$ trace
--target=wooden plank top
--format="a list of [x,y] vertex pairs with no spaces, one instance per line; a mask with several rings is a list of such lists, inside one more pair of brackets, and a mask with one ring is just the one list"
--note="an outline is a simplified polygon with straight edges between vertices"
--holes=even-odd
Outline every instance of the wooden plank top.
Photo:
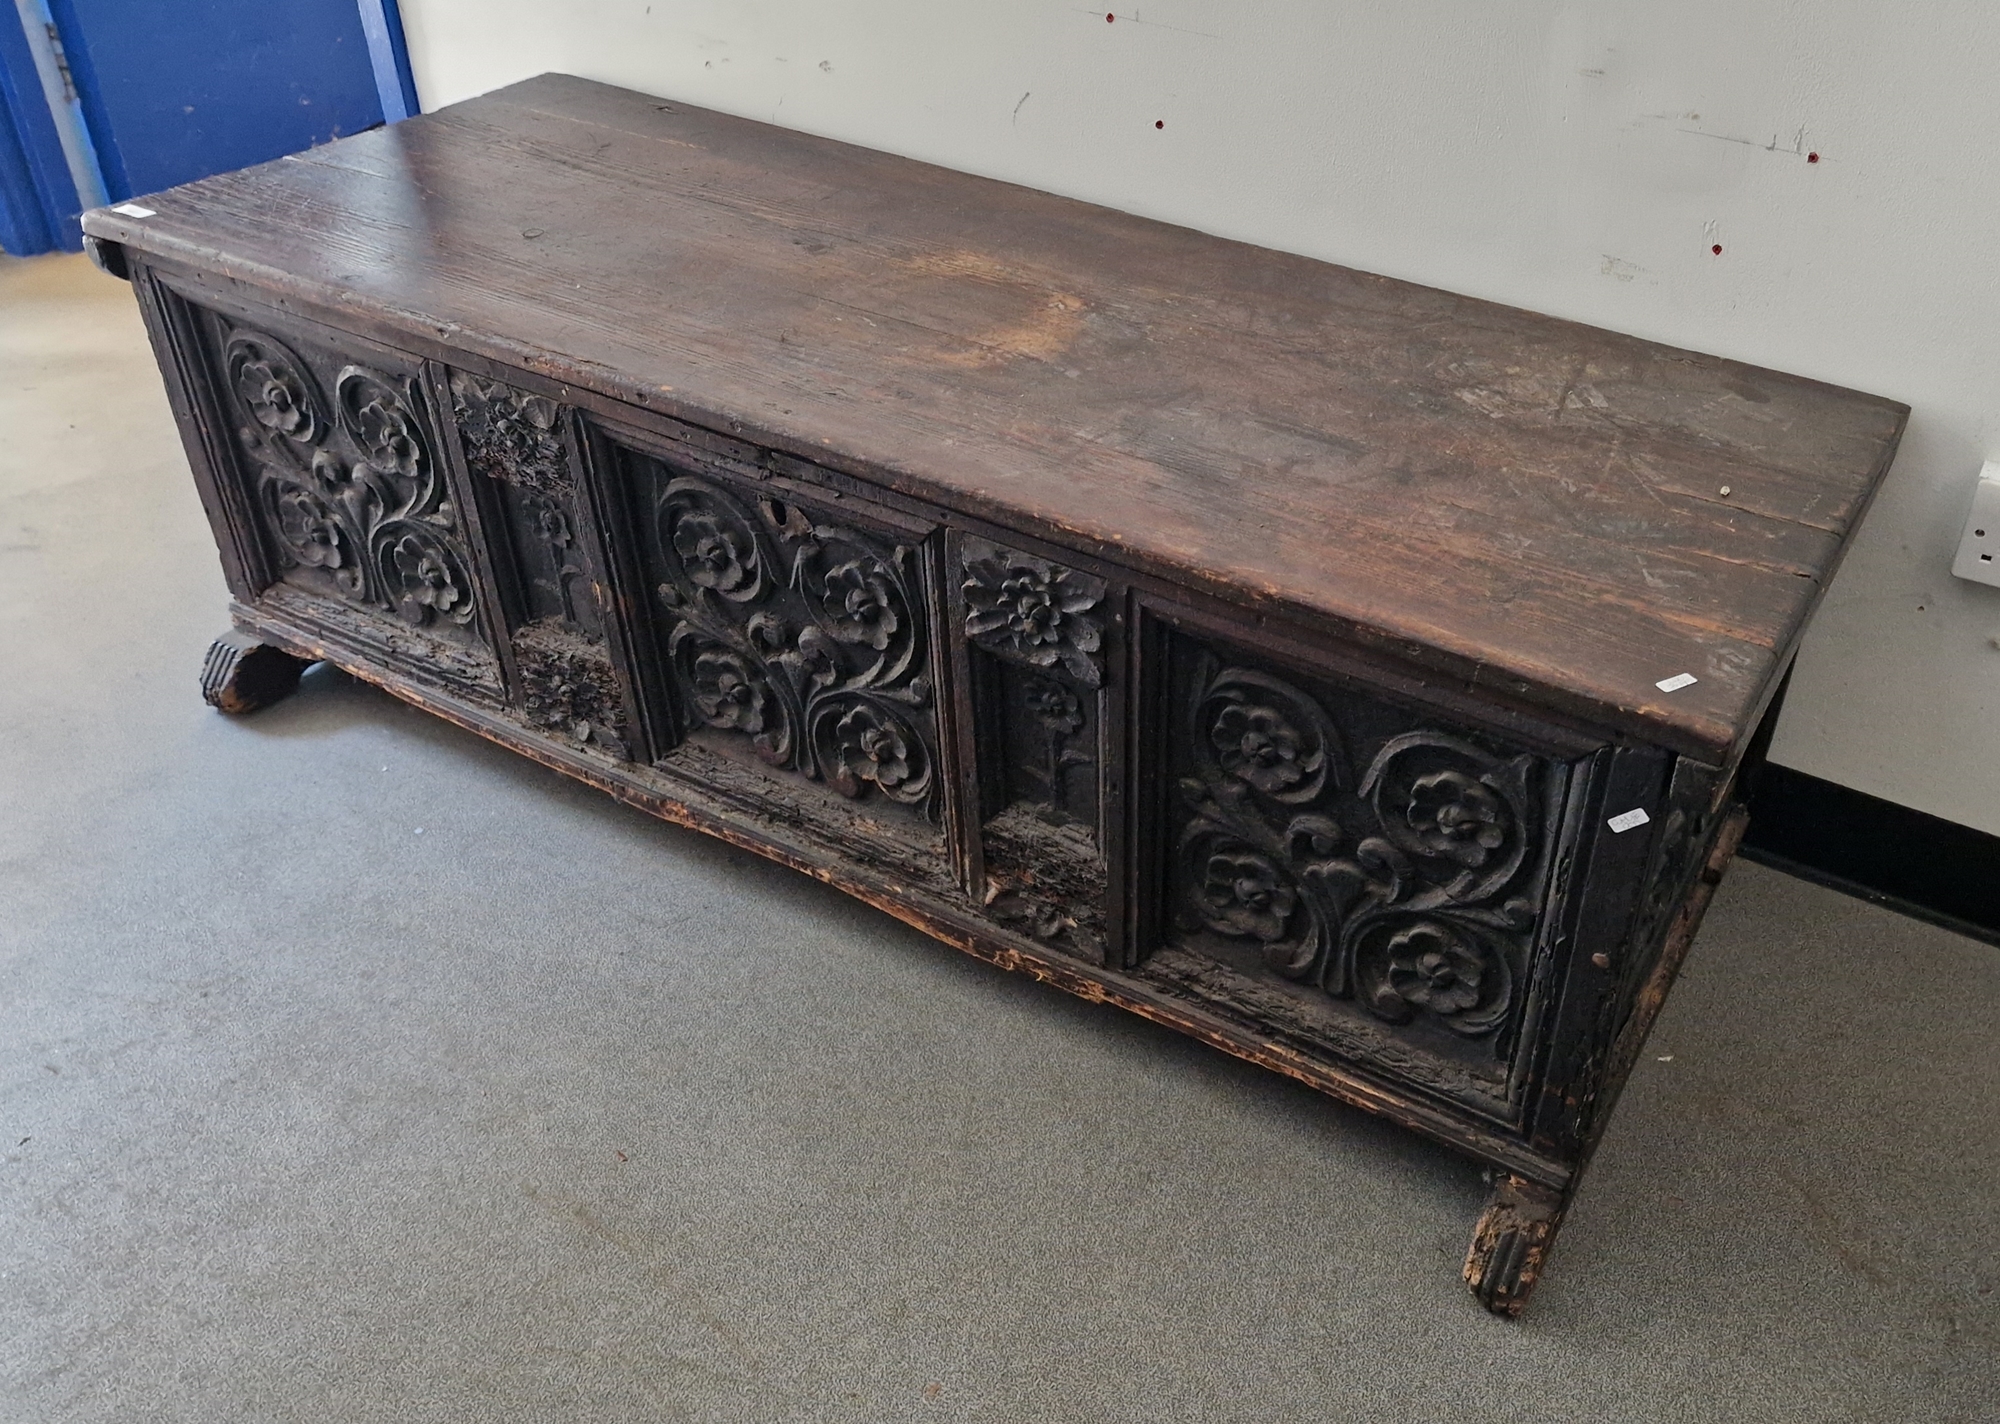
[[[157,215],[86,214],[90,234],[323,305],[385,319],[433,340],[748,438],[1015,528],[1055,525],[1068,541],[1146,572],[1265,609],[1333,621],[1355,639],[1701,757],[1719,758],[1745,737],[1894,453],[1908,407],[1888,400],[1249,245],[1014,186],[564,76],[546,75],[416,119],[143,200]],[[1681,672],[1699,680],[1669,694],[1654,684]]]

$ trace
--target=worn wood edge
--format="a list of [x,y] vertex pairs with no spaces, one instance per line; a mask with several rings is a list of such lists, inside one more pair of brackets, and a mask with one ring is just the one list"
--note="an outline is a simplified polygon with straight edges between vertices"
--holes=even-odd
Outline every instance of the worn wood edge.
[[214,640],[205,656],[199,678],[203,701],[227,715],[243,716],[274,704],[293,694],[309,662],[263,640],[256,633],[237,627]]
[[1478,1221],[1460,1274],[1470,1290],[1486,1310],[1508,1319],[1518,1319],[1525,1311],[1566,1213],[1569,1196],[1509,1173],[1498,1178],[1490,1198]]
[[[1122,542],[1114,531],[1076,528],[973,491],[942,486],[898,462],[841,449],[768,424],[756,415],[726,410],[639,382],[619,369],[563,356],[531,343],[445,321],[431,314],[354,293],[219,250],[100,208],[84,214],[84,230],[125,244],[190,278],[217,277],[289,297],[308,308],[302,314],[340,330],[342,317],[393,326],[406,354],[448,363],[468,352],[497,366],[530,373],[632,412],[661,416],[824,466],[875,490],[887,490],[958,515],[979,519],[1013,535],[1051,542],[1051,531],[1078,540],[1075,550],[1124,568],[1135,582],[1158,580],[1163,589],[1193,587],[1227,605],[1310,629],[1330,630],[1353,644],[1429,667],[1472,688],[1491,687],[1585,717],[1705,762],[1726,761],[1755,727],[1754,708],[1767,699],[1787,662],[1786,649],[1747,643],[1770,663],[1741,720],[1688,713],[1635,687],[1628,698],[1586,694],[1561,684],[1558,667],[1494,662],[1485,648],[1428,625],[1391,625],[1350,610],[1312,603],[1232,580],[1213,569]],[[1822,577],[1792,626],[1794,646],[1830,579]],[[1861,513],[1879,488],[1887,459],[1878,462]],[[1860,513],[1839,538],[1835,566],[1851,541]]]
[[1727,813],[1691,890],[1670,925],[1659,956],[1634,1001],[1631,1012],[1613,1043],[1603,1078],[1602,1099],[1596,1109],[1590,1147],[1593,1151],[1619,1095],[1688,955],[1707,910],[1748,829],[1749,810],[1738,804]]
[[1482,1307],[1509,1320],[1524,1314],[1602,1131],[1679,973],[1722,878],[1740,844],[1749,820],[1748,811],[1738,804],[1723,819],[1699,873],[1669,927],[1660,952],[1606,1061],[1593,1127],[1582,1158],[1566,1183],[1556,1188],[1510,1173],[1500,1176],[1473,1232],[1461,1276]]
[[1282,1044],[1261,1041],[1194,1013],[1125,975],[1073,961],[1058,961],[964,922],[920,889],[894,883],[873,883],[784,842],[739,825],[724,811],[710,810],[642,783],[639,775],[533,736],[495,712],[421,686],[371,663],[333,639],[239,603],[230,608],[236,624],[253,636],[304,660],[326,662],[426,712],[593,787],[649,815],[715,837],[837,888],[950,946],[1004,970],[1018,972],[1089,1001],[1121,1008],[1295,1081],[1356,1108],[1386,1118],[1454,1150],[1550,1189],[1561,1190],[1573,1176],[1572,1167],[1421,1101],[1408,1098],[1304,1056]]

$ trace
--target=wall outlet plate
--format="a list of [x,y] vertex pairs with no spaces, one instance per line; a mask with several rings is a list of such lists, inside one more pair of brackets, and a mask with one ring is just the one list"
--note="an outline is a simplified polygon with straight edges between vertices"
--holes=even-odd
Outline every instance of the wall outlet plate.
[[2000,588],[2000,461],[1988,461],[1982,470],[1959,544],[1952,571],[1957,577]]

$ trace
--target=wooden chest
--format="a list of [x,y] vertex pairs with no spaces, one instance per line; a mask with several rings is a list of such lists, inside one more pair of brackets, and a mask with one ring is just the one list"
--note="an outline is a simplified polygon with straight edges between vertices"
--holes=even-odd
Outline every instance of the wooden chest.
[[1148,1016],[1462,1149],[1499,1169],[1466,1276],[1491,1309],[1517,1313],[1743,821],[1735,799],[1802,631],[1893,454],[1907,411],[1893,402],[1373,276],[562,76],[547,76],[396,126],[85,217],[94,256],[136,287],[235,600],[202,686],[225,711],[248,711],[286,693],[318,658],[626,800],[821,877],[973,954]]

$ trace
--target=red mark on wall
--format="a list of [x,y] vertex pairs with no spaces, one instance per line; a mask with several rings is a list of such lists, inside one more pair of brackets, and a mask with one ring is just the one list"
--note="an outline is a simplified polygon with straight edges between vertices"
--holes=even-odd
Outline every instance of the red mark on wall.
[[1107,23],[1113,23],[1115,20],[1115,14],[1108,12],[1105,16]]
[[1806,161],[1810,164],[1817,164],[1820,160],[1819,152],[1814,152],[1809,152],[1806,157]]
[[1713,255],[1721,255],[1723,251],[1722,244],[1714,244],[1711,249]]
[[1164,120],[1158,120],[1155,124],[1156,129],[1164,129]]

